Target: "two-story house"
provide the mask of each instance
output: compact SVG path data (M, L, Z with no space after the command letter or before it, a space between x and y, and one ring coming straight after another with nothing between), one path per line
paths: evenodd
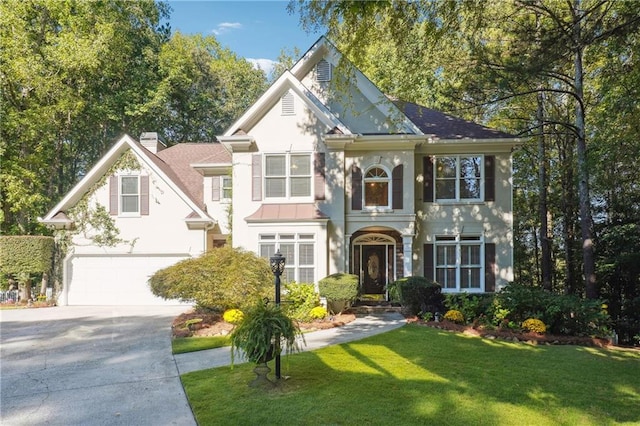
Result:
M336 271L359 274L363 298L385 299L385 284L403 276L422 275L441 283L444 292L493 292L513 279L511 150L520 142L512 136L414 104L388 99L369 79L347 62L328 40L322 36L289 71L284 73L215 143L178 145L165 149L153 136L138 143L126 135L42 221L53 226L70 228L75 223L69 214L82 198L89 199L88 206L104 205L120 232L121 242L114 247L97 246L79 232L74 235L74 250L66 258L62 300L69 304L166 303L150 295L145 279L156 270L187 256L195 256L231 238L232 244L268 257L278 250L286 257L286 281L314 282ZM133 168L127 160L132 154L135 159Z

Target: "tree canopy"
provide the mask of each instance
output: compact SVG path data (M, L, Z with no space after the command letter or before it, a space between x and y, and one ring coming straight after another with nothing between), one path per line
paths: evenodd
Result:
M493 126L524 138L527 142L514 155L515 273L518 281L566 293L606 298L614 318L624 321L621 309L630 312L634 306L640 306L640 275L634 266L640 255L640 240L632 240L640 220L640 175L633 160L640 150L638 119L638 38L640 34L640 3L632 0L518 0L470 1L420 0L412 2L385 0L367 2L291 0L289 10L300 14L302 24L306 29L328 28L329 38L387 94Z
M42 0L0 2L0 83L2 90L0 130L0 231L4 234L31 234L45 232L36 220L69 190L124 132L137 138L142 132L156 131L170 144L188 141L210 142L265 89L265 75L221 45L211 36L172 34L169 26L163 23L171 14L168 4L151 0L101 2Z

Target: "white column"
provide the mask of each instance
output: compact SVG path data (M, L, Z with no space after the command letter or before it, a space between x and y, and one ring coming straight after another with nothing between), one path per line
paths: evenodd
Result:
M413 249L413 235L402 235L403 243L403 263L404 275L405 277L413 275L412 271Z
M350 249L351 234L346 234L344 238L344 246L343 244L344 249L343 251L345 255L345 259L344 264L345 268L344 272L349 274L350 268L350 263L351 253Z

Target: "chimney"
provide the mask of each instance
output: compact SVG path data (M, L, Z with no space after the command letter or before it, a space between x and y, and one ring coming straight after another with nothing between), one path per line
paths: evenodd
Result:
M140 142L146 149L155 154L167 147L159 138L157 132L146 132L141 134L140 138Z

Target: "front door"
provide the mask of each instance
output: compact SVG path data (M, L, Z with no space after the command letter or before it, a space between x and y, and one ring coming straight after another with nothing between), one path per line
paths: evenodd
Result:
M386 246L382 245L363 245L362 248L363 293L366 295L374 295L385 294L387 264L386 255Z

